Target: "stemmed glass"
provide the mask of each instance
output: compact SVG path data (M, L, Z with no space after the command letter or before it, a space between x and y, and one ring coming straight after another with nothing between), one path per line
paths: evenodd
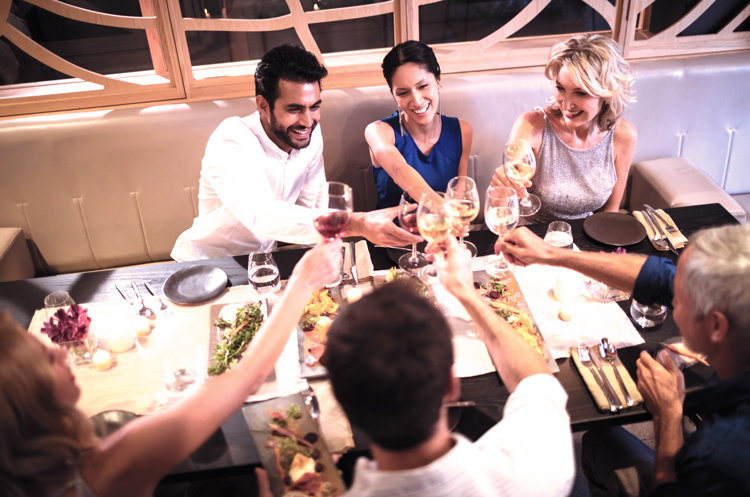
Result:
M463 232L478 215L479 205L479 197L476 185L473 179L463 176L459 176L450 180L447 187L446 192L456 228L461 230L459 241L464 247L470 250L472 257L477 256L477 248L473 243L464 241L463 236Z
M445 194L438 192L425 192L421 197L417 211L417 220L419 232L423 238L432 243L437 244L441 242L449 235L452 225L452 217L448 202ZM421 278L430 282L434 282L437 277L437 270L431 265L423 268L420 273Z
M567 222L561 221L555 221L549 224L544 240L546 242L554 246L569 249L573 249L573 243L572 228Z
M328 241L333 241L343 235L349 224L353 208L353 197L351 188L346 184L338 182L327 182L321 186L317 194L314 206L314 228ZM341 274L337 280L327 287L336 287L341 281Z
M424 193L425 189L420 187L412 187L403 192L399 206L398 217L401 228L413 234L418 234L417 211L420 197ZM412 244L412 251L401 256L398 261L399 267L408 272L412 272L429 264L424 256L417 252L417 243Z
M508 187L489 187L486 194L485 207L485 222L490 230L497 235L501 236L511 231L517 225L519 218L519 203L516 191ZM495 260L487 266L486 271L491 276L504 278L509 276L514 273L516 267L507 261L501 252Z
M530 180L534 175L536 171L536 160L531 146L525 139L515 139L506 144L504 152L504 171L507 177L512 181L521 185ZM531 216L540 210L541 202L537 195L529 194L519 202L519 215L523 217Z

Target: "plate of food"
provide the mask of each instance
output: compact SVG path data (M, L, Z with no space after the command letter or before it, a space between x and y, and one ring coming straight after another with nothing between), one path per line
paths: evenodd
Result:
M559 368L541 333L532 316L521 291L514 277L503 280L489 276L484 272L474 272L474 285L476 289L488 302L497 315L503 319L535 350L544 357L552 372L558 372Z
M246 301L227 304L216 304L209 307L210 327L208 354L208 376L216 376L222 374L233 367L242 356L251 341L268 315L268 304L266 299ZM277 393L278 386L274 369L254 397Z
M313 292L304 310L297 329L301 377L308 378L327 375L325 367L320 363L320 359L325 351L328 330L334 319L340 305L341 298L337 288L331 289L322 288Z
M277 497L288 496L334 497L345 493L345 487L321 436L317 424L310 416L300 394L291 395L249 405L242 410L264 467L268 474L272 492Z

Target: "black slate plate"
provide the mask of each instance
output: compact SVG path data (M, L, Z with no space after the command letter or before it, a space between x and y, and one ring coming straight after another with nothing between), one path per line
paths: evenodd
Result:
M164 283L162 290L165 296L171 301L178 304L190 304L202 302L215 297L221 293L227 285L228 278L225 272L219 268L211 266L193 266L179 270L171 275Z
M612 246L623 246L632 245L639 242L645 238L647 233L642 224L636 219L630 215L612 212L601 212L592 215L583 221L583 230L588 236L597 241Z

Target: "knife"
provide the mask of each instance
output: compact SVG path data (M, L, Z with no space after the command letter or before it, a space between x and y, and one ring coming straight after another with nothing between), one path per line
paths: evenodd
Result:
M357 267L356 263L356 259L355 242L353 241L349 241L350 253L351 273L352 278L357 286L359 284L358 277Z
M679 254L667 235L661 226L657 219L654 219L654 223L660 234L667 243L670 250L675 254L679 256ZM650 214L651 213L654 217L656 217L654 209L646 204L644 204Z
M590 358L599 372L604 384L605 388L605 394L614 400L619 409L623 408L619 398L604 372L602 366L601 360L597 349L590 353Z
M120 284L119 280L115 280L115 286L118 291L128 303L129 305L133 305L131 300Z
M661 214L656 210L651 207L647 204L643 204L646 208L651 210L651 211L660 221L664 223L666 228L668 232L673 232L671 233L679 232L679 229L672 223L667 222L665 218L661 216ZM670 230L671 227L674 231Z

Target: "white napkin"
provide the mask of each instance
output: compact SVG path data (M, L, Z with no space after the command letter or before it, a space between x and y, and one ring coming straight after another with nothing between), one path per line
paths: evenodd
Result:
M371 259L367 243L365 240L361 240L355 243L355 247L356 265L358 273L358 278L364 278L373 275L374 268ZM350 280L352 278L351 269L350 244L346 242L343 245L345 249L344 264L344 272L348 275Z
M559 268L539 265L533 265L523 268L517 267L515 277L536 322L555 359L570 356L569 348L577 346L580 341L592 345L599 342L602 337L607 337L618 348L644 343L643 339L617 303L601 303L583 296L576 303L568 304L573 310L573 318L569 321L562 321L557 315L562 304L553 298L553 289Z

